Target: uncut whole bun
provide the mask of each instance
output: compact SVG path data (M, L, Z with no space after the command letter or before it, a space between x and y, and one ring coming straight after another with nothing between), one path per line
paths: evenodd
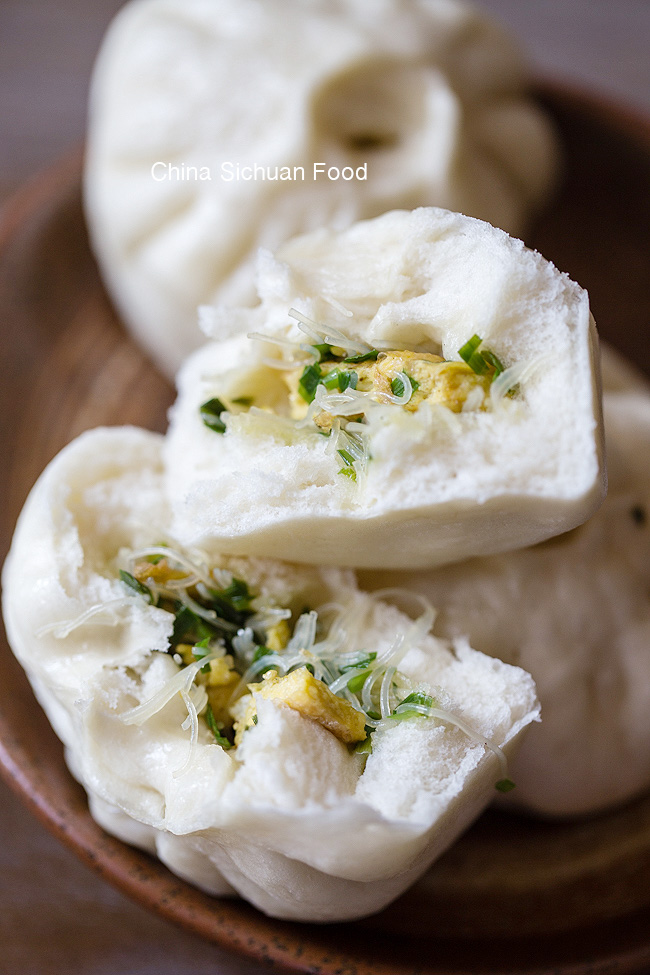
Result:
M238 893L272 916L315 921L345 920L378 911L415 881L495 796L494 785L509 786L505 764L528 724L540 715L530 675L472 650L464 639L446 643L430 635L433 608L415 600L415 619L388 602L357 590L352 574L245 558L205 560L201 552L180 550L168 538L159 437L133 428L92 430L68 446L43 472L22 512L3 573L3 606L9 640L65 748L69 766L88 791L92 812L108 830L151 851L187 880L215 894Z
M91 93L85 174L85 203L92 242L107 286L128 327L170 376L201 339L196 327L196 306L206 303L244 304L254 301L253 261L259 246L273 249L293 235L324 226L340 227L394 208L435 204L474 215L519 235L529 215L548 196L556 167L556 142L545 117L525 93L526 77L516 48L505 33L476 9L455 0L385 0L373 3L370 17L366 0L136 0L125 5L110 28L96 64ZM356 173L353 179L329 179L329 167ZM255 165L279 179L255 177ZM314 163L324 164L314 179Z

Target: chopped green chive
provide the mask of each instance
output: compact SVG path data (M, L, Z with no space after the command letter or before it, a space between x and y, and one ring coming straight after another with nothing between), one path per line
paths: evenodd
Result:
M475 353L482 342L481 336L474 334L459 350L459 354L464 361L468 363L473 354Z
M364 353L363 353L346 357L343 361L345 363L358 363L368 361L373 361L377 359L379 354L379 350L374 349Z
M265 646L258 646L253 655L251 663L254 663L267 656L275 655L276 652ZM274 670L279 671L278 663L269 662L268 667L269 670L276 669Z
M304 368L298 384L298 391L302 398L309 404L313 401L317 387L321 381L322 377L322 372L320 366L316 364L312 364Z
M357 477L357 472L355 466L355 459L346 449L338 449L337 452L340 455L344 462L345 466L338 471L339 474L342 474L356 481Z
M322 384L329 390L338 388L341 393L350 387L355 389L358 381L358 374L353 371L334 369L321 380Z
M335 358L332 350L332 346L326 343L320 343L312 346L317 352L319 356L319 361L325 361L326 359L330 359Z
M504 793L510 792L511 790L515 788L515 784L511 779L505 778L500 780L495 783L495 787L499 792Z
M390 384L392 393L396 396L399 397L403 396L405 389L405 384L401 376L399 374L392 379Z
M421 692L412 692L400 703L403 705L414 704L426 707L433 707L433 698L428 694Z
M389 718L400 721L415 717L425 717L422 711L418 710L418 707L431 708L433 705L433 698L429 695L422 692L412 692L397 706L401 709L392 713Z
M489 375L491 380L494 380L500 373L504 371L504 366L494 352L490 350L480 350L479 348L483 341L481 337L474 333L471 339L460 348L458 354L477 375Z
M214 716L211 706L208 704L205 713L205 719L209 729L213 735L217 744L226 750L232 748L232 743L222 734L222 730L219 726Z
M481 353L488 365L492 367L493 371L492 379L494 379L504 371L504 366L496 355L496 354L489 350L486 350Z
M211 651L210 644L210 637L206 637L193 647L192 654L197 661L208 655ZM211 668L209 661L201 669L201 673L209 673Z
M354 467L355 459L347 450L343 449L338 449L337 452L342 458L347 466Z
M120 570L120 578L123 583L136 593L145 597L150 604L154 602L151 590L140 582L130 573L124 570Z
M369 669L353 677L347 682L347 686L350 691L355 694L359 694L360 693L367 678L371 672Z
M202 640L195 644L192 652L196 660L200 659L210 653L210 637L205 636Z
M255 399L251 396L243 396L234 398L230 401L234 404L243 406L244 407L250 407L253 403Z
M224 589L219 591L219 595L224 599L232 603L233 607L238 610L249 610L252 597L248 586L246 582L240 579L233 577L229 586Z
M338 387L340 392L344 392L348 388L356 389L358 381L358 374L354 371L340 371L338 377Z
M252 662L256 662L263 657L273 653L271 649L265 646L258 646L254 652Z
M369 734L363 741L359 742L352 748L353 754L368 754L372 752L372 739Z
M189 643L194 645L207 638L214 637L218 631L187 607L181 606L176 613L170 643L173 649L180 643Z
M366 668L376 659L377 653L373 651L369 653L361 659L356 662L343 665L339 667L340 672L343 673L353 669L357 669L361 667Z
M215 432L220 433L225 433L226 429L225 423L221 418L222 413L227 409L219 398L213 398L201 405L200 410L200 414L203 421L206 426Z

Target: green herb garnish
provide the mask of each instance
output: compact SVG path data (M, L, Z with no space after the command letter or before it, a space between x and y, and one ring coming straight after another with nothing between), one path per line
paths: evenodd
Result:
M391 714L390 718L396 720L403 720L415 717L426 717L423 713L415 707L408 707L410 705L415 705L426 708L433 708L433 698L429 695L422 692L412 692L402 701L398 707L402 708L404 705L408 706L404 710L396 711Z
M458 353L465 362L469 364L471 358L478 349L482 342L482 338L475 333L461 348Z
M355 466L355 459L346 449L338 449L337 452L340 455L344 462L345 466L339 470L338 474L342 474L356 481L357 473Z
M423 692L417 692L417 691L409 694L401 703L401 705L407 704L414 704L429 708L433 706L433 698L429 695Z
M254 400L253 396L242 396L231 399L232 404L240 405L244 407L249 407L253 404Z
M347 683L348 688L353 694L358 694L362 691L364 683L371 672L371 670L367 669L351 678Z
M373 349L367 352L349 356L343 359L343 363L358 363L368 361L373 361L377 359L379 354L379 350Z
M173 649L181 643L187 643L195 645L207 638L212 638L219 635L219 630L201 618L186 606L182 606L176 611L170 643Z
M138 580L130 573L124 570L120 570L119 574L122 582L136 593L145 597L150 604L154 603L153 595L150 589Z
M309 404L313 401L317 387L321 381L322 377L322 371L319 365L312 364L305 367L298 383L298 391L302 398Z
M208 704L205 713L206 724L213 735L217 744L226 750L227 750L233 747L229 739L222 734L222 728L220 728L214 716L211 706Z
M274 651L268 647L261 645L255 649L251 662L254 663L266 656L271 656L276 655L276 651ZM268 667L269 670L274 669L279 672L280 668L276 662L269 662Z
M356 662L339 666L340 673L344 673L353 669L357 669L361 667L366 668L376 659L377 653L373 651L368 654Z
M200 660L206 656L211 652L210 643L210 637L206 637L193 647L192 653L196 661ZM201 669L201 673L208 674L211 668L210 662L207 662Z
M344 392L348 388L356 389L358 381L358 374L354 371L343 371L339 373L338 385L340 392Z
M487 375L492 382L500 373L504 371L504 366L494 352L488 349L481 350L482 338L475 333L461 348L458 353L476 375Z
M233 576L231 583L224 589L219 591L219 595L224 599L232 603L233 607L241 612L249 609L252 598L249 588L246 582Z
M372 751L372 739L369 734L363 741L355 743L357 744L352 748L353 754L370 754Z
M274 651L267 647L262 645L257 647L253 655L252 662L256 662L263 657L274 653Z
M515 784L511 779L505 778L500 780L495 783L495 787L499 792L504 793L509 792L515 788Z
M200 414L203 421L206 426L215 432L220 433L225 433L226 429L225 423L221 418L222 413L228 410L219 398L214 397L200 406Z
M239 627L244 625L251 614L250 605L252 597L246 583L233 577L232 582L225 588L221 590L208 590L205 599L209 608L217 612L220 619Z
M419 389L420 383L405 372L399 372L391 381L391 390L394 395L400 397L404 395L406 387L403 377L406 377L410 383L412 393Z
M337 452L342 458L347 466L354 467L355 459L347 450L343 449L338 449Z
M487 365L493 369L491 378L493 380L504 371L504 366L496 355L496 354L489 350L485 350L481 354Z
M317 352L319 356L319 361L324 361L337 358L333 352L332 346L326 343L320 343L312 346Z
M341 393L350 387L354 389L357 387L358 379L358 374L353 371L334 369L322 380L322 384L329 390L337 388Z

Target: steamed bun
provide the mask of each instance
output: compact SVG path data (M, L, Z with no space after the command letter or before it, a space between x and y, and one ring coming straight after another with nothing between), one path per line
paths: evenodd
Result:
M371 17L365 0L139 0L126 4L109 30L96 66L91 91L85 177L86 210L91 237L106 283L127 324L167 374L173 374L188 353L201 342L194 315L199 304L218 302L236 306L254 301L253 264L258 246L274 249L291 236L325 225L339 228L393 208L435 204L478 216L518 235L531 211L547 197L556 167L556 142L545 116L525 94L525 74L512 41L479 11L454 0L383 0L373 3ZM353 178L329 179L330 167L358 172ZM314 163L324 167L314 178Z
M228 552L282 557L306 563L401 569L431 566L531 544L580 524L596 509L604 493L600 391L595 330L586 292L542 257L486 223L443 210L394 211L337 233L325 229L290 241L260 265L260 304L239 313L249 335L211 343L194 353L179 373L178 394L164 448L175 535L186 543ZM460 350L482 338L475 367L462 361ZM222 310L203 313L217 336Z
M541 815L560 816L594 813L629 799L650 786L650 398L632 374L609 368L617 363L609 354L606 375L631 391L605 393L604 403L609 482L608 496L598 513L583 526L544 544L504 555L478 559L440 571L402 574L368 573L361 580L368 588L397 584L427 596L439 609L435 631L449 639L466 634L476 648L529 670L536 680L543 711L543 721L525 741L512 770L518 786L511 799Z
M157 854L175 872L213 894L239 893L272 916L329 922L365 915L382 907L414 881L486 805L503 773L496 759L512 751L524 728L539 715L530 675L472 650L465 640L439 641L428 634L433 613L426 605L415 621L390 604L358 590L350 573L241 558L205 562L200 552L179 551L168 541L159 436L131 428L88 432L64 450L43 473L24 507L3 573L4 612L10 641L65 748L70 768L89 792L91 811L108 830ZM366 691L371 697L353 748L327 721L334 712L352 728ZM281 690L295 680L310 689L319 684L320 713L306 710L300 699ZM226 714L241 682L243 696L237 699L234 748ZM445 708L441 720L416 709Z

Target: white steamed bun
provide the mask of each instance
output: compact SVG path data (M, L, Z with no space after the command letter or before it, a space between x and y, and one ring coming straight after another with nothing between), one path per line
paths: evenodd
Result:
M582 523L599 505L604 492L601 411L595 330L586 292L535 252L482 221L434 208L392 212L339 233L324 230L289 241L273 259L267 254L260 267L260 304L240 311L243 328L270 341L243 336L207 345L192 355L181 371L165 449L168 490L174 512L173 532L184 542L230 552L280 557L310 563L376 568L427 567L537 542ZM355 377L357 388L316 386L311 406L294 389L315 347L327 338L351 350L415 350L339 367ZM507 369L491 383L462 362L459 351L476 332ZM215 398L228 410L216 418L226 432L216 432L202 420L201 407ZM406 400L404 373L419 381L404 409L399 403ZM369 369L375 370L375 392L361 392ZM203 316L218 331L219 309ZM323 361L310 370L329 370L334 363ZM427 361L438 352L448 363ZM355 422L365 410L367 424ZM421 401L433 382L431 398Z
M380 682L394 708L394 682L432 685L437 701L471 729L471 735L446 720L417 716L380 722L365 760L342 742L341 735L284 698L263 695L283 683L266 680L255 697L257 712L235 749L225 750L209 728L200 698L208 693L213 713L222 684L212 682L225 658L213 639L196 665L164 651L182 616L147 601L158 585L174 586L182 602L187 571L208 572L202 562L182 571L183 552L145 563L147 589L136 592L120 579L117 568L144 557L133 551L165 540L168 518L162 490L161 437L129 428L91 431L67 447L42 474L23 509L3 575L4 611L10 641L66 749L70 768L88 790L92 813L108 830L155 853L178 874L212 893L239 893L272 916L330 922L376 912L413 882L490 801L500 772L493 748L511 751L524 727L539 716L533 682L525 672L475 652L463 639L445 643L426 634L432 615L427 607L415 624L394 606L358 591L349 572L301 568L247 559L220 560L211 585L234 585L242 600L242 576L252 589L257 622L269 643L286 627L272 607L289 606L297 617L307 604L335 621L313 638L313 614L303 613L294 629L301 657L319 669L328 639L333 662L342 651L389 652L397 669ZM250 659L254 643L245 629L235 650ZM302 669L292 672L307 686L326 686ZM231 598L221 616L249 604ZM339 696L337 707L359 714ZM193 608L202 598L198 581ZM190 648L180 643L176 653L185 655ZM291 653L289 643L275 657Z
M125 5L108 32L96 66L91 93L85 176L86 209L93 245L109 289L127 324L166 372L172 375L189 352L200 343L194 312L201 303L247 304L254 300L253 263L258 246L274 249L288 237L326 225L340 227L394 208L437 205L469 213L519 235L528 216L548 195L556 166L555 140L545 116L525 94L525 77L516 48L502 30L474 8L454 0L374 0L370 16L367 0L138 0ZM314 179L314 163L356 171L367 163L367 178L329 180L326 172ZM227 178L256 165L263 174L296 170L297 179Z
M650 395L632 388L630 392L605 392L604 403L609 482L608 497L593 519L574 531L533 548L469 562L430 573L368 573L361 580L368 587L398 584L427 596L439 609L435 631L449 638L465 634L478 649L529 670L535 678L543 710L543 723L528 736L512 768L518 786L511 799L542 815L561 816L593 813L622 802L650 786ZM638 387L638 380L617 370L616 384ZM616 361L608 354L607 376Z

